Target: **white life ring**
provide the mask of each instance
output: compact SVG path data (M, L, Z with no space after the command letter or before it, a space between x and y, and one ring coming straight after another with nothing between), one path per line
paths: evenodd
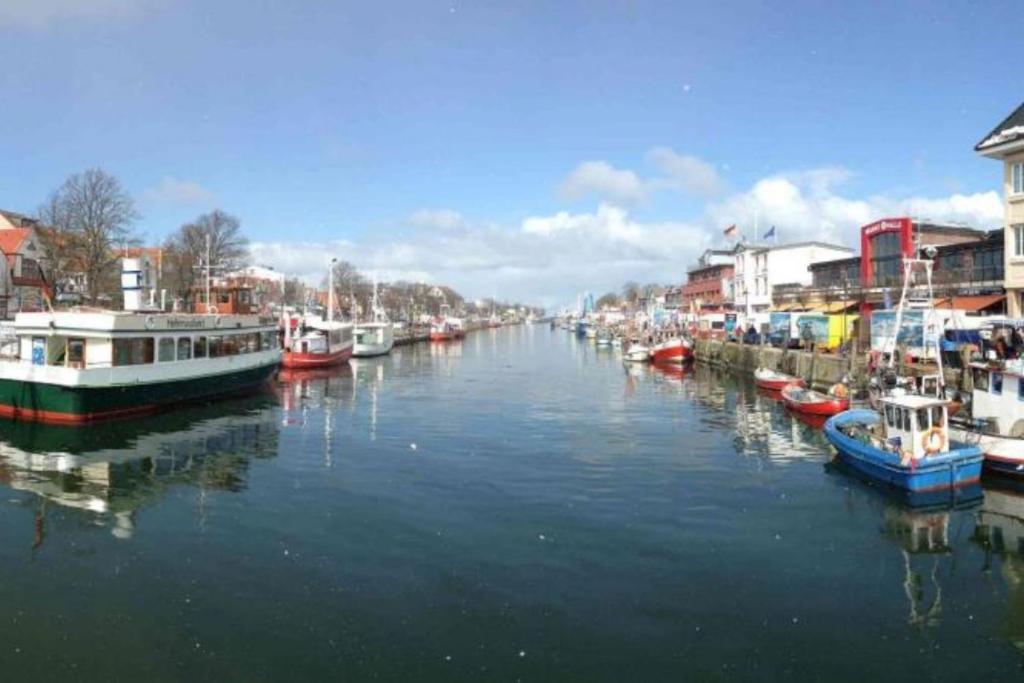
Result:
M154 316L150 315L145 317L145 325L146 329L153 329L155 325L155 320Z

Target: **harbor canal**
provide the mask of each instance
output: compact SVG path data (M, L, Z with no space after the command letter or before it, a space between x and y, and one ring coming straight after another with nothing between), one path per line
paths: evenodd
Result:
M1019 676L1024 652L1024 493L990 486L951 505L913 509L835 468L819 430L794 419L744 378L710 370L624 366L619 354L542 325L472 333L460 343L406 345L388 356L325 372L285 372L268 393L85 430L0 422L0 526L2 559L0 657L9 680L580 680L955 680Z

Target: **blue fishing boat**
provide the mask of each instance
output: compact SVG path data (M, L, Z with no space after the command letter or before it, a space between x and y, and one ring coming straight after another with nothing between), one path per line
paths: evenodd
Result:
M866 476L904 490L918 493L969 486L980 481L983 455L978 447L950 443L948 435L948 417L945 402L936 398L917 395L887 396L880 400L879 411L860 409L849 410L828 419L824 426L825 435L845 464Z

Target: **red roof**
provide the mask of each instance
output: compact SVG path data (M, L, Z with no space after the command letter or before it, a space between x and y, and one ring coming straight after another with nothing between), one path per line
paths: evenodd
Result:
M10 229L0 229L0 249L4 254L11 255L19 253L21 247L23 243L32 233L32 229L22 228L12 228Z

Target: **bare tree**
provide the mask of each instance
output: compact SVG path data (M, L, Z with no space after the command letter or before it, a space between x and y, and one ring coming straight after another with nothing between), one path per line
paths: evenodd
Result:
M117 178L97 168L70 175L41 208L39 217L50 226L49 236L45 237L47 249L53 248L58 260L56 271L63 270L62 279L74 270L84 276L87 296L94 305L102 293L116 280L117 271L114 267L119 257L118 248L134 241L131 228L138 215L131 197L125 192Z
M610 292L603 295L595 302L598 309L601 309L605 307L618 307L620 304L620 297L613 292Z
M203 274L203 265L206 259L207 241L209 237L210 261L216 276L244 267L248 260L248 240L242 232L239 218L218 209L199 216L194 220L183 225L165 241L164 246L168 277L177 296L187 298L191 290L199 281Z

